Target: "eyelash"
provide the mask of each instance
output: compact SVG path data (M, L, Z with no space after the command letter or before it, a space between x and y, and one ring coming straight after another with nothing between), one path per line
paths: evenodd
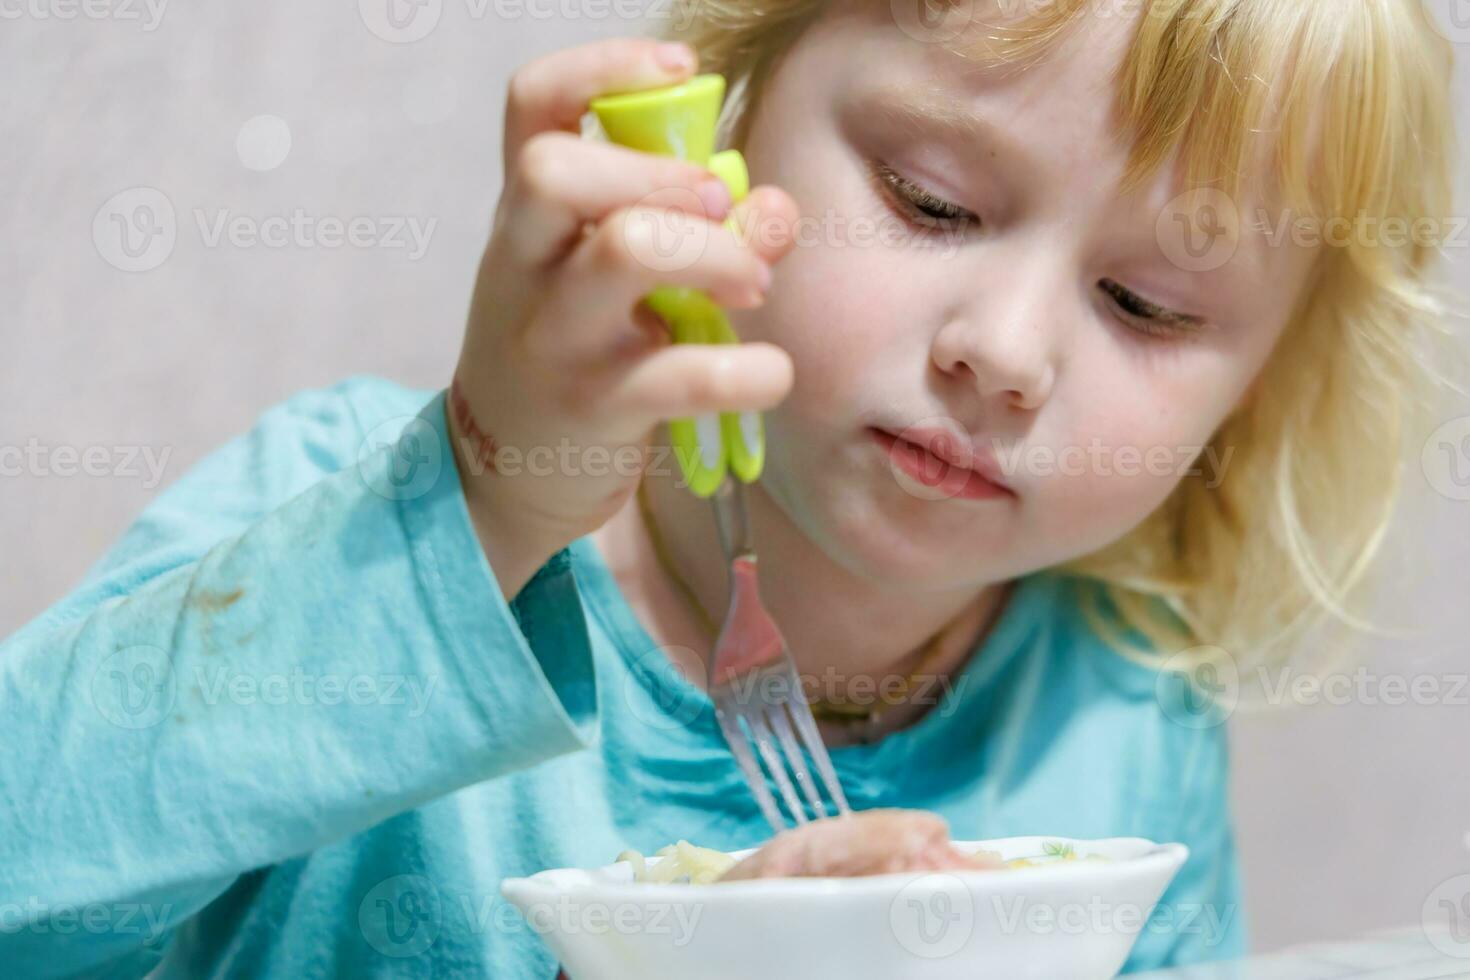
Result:
M1205 323L1200 317L1175 312L1144 299L1112 279L1099 280L1099 288L1110 297L1115 307L1126 320L1129 327L1148 336L1162 338L1173 338L1197 333Z
M953 222L979 221L978 216L933 194L897 172L881 161L873 161L871 173L879 190L895 202L914 223L926 228L934 228ZM1175 312L1145 299L1114 280L1104 278L1098 285L1109 297L1130 328L1151 338L1170 339L1197 333L1205 322L1199 317Z
M900 174L881 161L874 161L870 170L879 190L895 202L912 222L926 228L933 228L956 223L979 222L979 218L971 212L941 198Z

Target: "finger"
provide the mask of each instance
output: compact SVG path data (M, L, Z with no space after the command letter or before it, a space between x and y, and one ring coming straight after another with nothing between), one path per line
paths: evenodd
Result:
M800 207L787 192L774 185L760 185L752 189L744 199L730 211L727 221L736 239L750 248L768 265L773 265L795 248L797 227L800 219Z
M651 38L612 38L556 51L531 61L516 71L508 86L503 151L506 177L510 177L521 146L537 133L552 130L579 133L580 121L593 97L609 93L640 90L673 84L693 76L698 60L692 49L681 43L661 43Z
M563 133L540 133L523 146L513 180L506 188L506 223L500 231L512 256L527 264L539 264L559 258L581 239L585 224L602 220L618 208L640 204L666 207L709 220L724 220L731 206L730 192L721 180L703 167L678 159L647 154L616 145L591 141Z
M659 208L631 208L616 212L574 250L553 281L546 315L538 319L538 325L554 326L547 339L561 352L583 352L606 343L614 326L625 325L635 304L658 286L679 286L704 290L720 307L747 308L760 305L771 280L771 268L727 229L698 217Z
M644 301L640 301L634 308L631 322L635 332L629 337L624 349L642 353L654 347L666 345L672 342L672 336L667 323Z
M651 420L661 420L722 411L764 411L777 405L789 392L795 375L791 360L783 349L770 344L756 342L730 345L683 344L661 348L634 362L614 380L603 402L609 412Z

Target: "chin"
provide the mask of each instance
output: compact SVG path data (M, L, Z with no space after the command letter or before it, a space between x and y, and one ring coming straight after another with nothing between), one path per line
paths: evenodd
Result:
M856 476L846 485L830 480L816 484L816 493L802 494L801 504L789 511L804 534L835 562L851 573L884 588L902 592L922 592L982 585L1004 574L992 567L1007 552L999 547L998 537L976 522L984 519L969 514L962 520L933 521L931 508L947 506L905 496L896 500L874 493Z
M788 431L777 425L768 425L768 456L763 486L791 523L837 565L877 586L901 592L919 592L980 586L1014 575L1018 515L1011 501L975 502L923 499L903 489L886 460L865 433L845 440L819 428Z

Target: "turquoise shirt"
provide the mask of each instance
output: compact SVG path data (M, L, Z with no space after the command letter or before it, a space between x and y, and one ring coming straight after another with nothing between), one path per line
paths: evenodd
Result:
M602 866L627 847L649 852L680 838L723 850L754 846L770 834L720 737L708 698L675 670L640 624L590 541L580 540L545 565L510 605L503 598L470 524L445 432L443 393L411 391L377 379L353 379L326 391L303 393L265 414L253 430L214 453L163 494L73 594L0 645L0 976L210 977L461 976L551 979L557 968L535 929L498 895L501 880L557 866ZM1224 726L1155 675L1103 646L1078 613L1079 580L1047 571L1025 577L948 696L916 725L873 744L831 753L853 807L920 807L943 814L959 840L1021 835L1132 836L1187 843L1192 853L1150 922L1139 930L1129 971L1235 956L1244 950Z

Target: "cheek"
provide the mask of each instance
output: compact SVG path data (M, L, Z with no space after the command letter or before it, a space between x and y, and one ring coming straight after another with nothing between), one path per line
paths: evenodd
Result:
M732 322L742 338L766 340L782 347L793 357L797 383L783 411L827 411L859 402L881 366L894 366L902 346L920 344L922 314L916 307L926 288L910 254L886 245L877 232L886 215L863 176L860 163L833 126L813 127L811 119L826 119L827 109L810 103L819 87L789 70L782 73L783 87L762 101L745 151L756 182L775 184L790 194L801 210L796 227L786 230L756 228L757 233L791 238L790 251L773 267L773 284L765 304L758 309L732 312ZM793 146L783 133L805 132L801 145Z
M732 322L743 339L760 339L776 344L791 354L795 367L795 387L780 411L818 414L830 420L835 408L860 402L880 364L892 365L896 346L901 342L905 307L912 305L893 275L893 262L885 262L876 248L836 247L815 242L797 246L775 267L772 287L762 308L732 312Z
M1211 477L1211 458L1200 453L1234 403L1239 385L1235 372L1212 371L1209 355L1200 351L1196 364L1177 363L1151 374L1131 358L1113 359L1099 351L1087 378L1069 391L1064 402L1052 404L1059 430L1050 440L1029 448L1019 462L1039 492L1037 519L1045 523L1046 536L1076 542L1078 555L1104 546L1138 525L1162 504L1192 469Z

